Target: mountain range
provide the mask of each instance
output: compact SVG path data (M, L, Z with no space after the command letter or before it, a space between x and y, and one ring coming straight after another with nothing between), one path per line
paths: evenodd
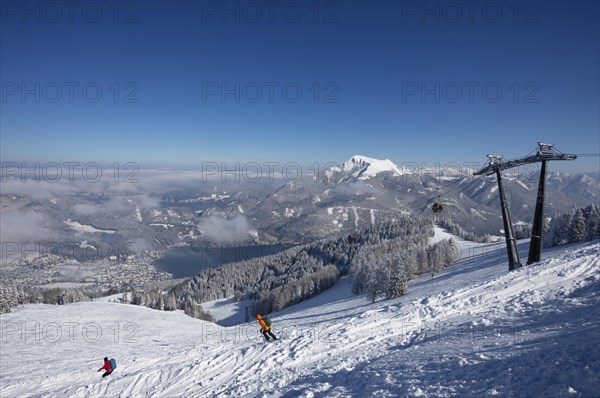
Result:
M206 210L204 214L219 214L227 218L241 212L260 233L263 240L282 242L307 242L327 236L333 233L350 233L355 229L400 214L430 214L440 219L450 220L468 233L478 236L503 236L498 186L495 177L476 177L464 171L454 170L450 173L433 169L416 171L410 168L397 166L389 160L380 160L358 155L353 157L339 166L333 166L316 175L307 176L299 180L289 181L271 192L262 194L251 189L238 192ZM573 208L597 202L599 198L599 174L567 174L549 171L546 178L546 201L545 214L550 217ZM514 225L525 226L531 223L537 195L538 174L536 170L518 174L505 173L504 182ZM431 208L438 201L443 205L443 212L434 215Z
M173 170L167 175L159 173L157 180L169 182L162 185L155 183L130 187L105 188L94 186L94 191L73 192L72 186L65 193L41 195L39 186L25 191L26 183L4 184L0 202L2 217L2 261L6 262L17 244L22 251L23 243L48 245L55 251L66 244L73 246L66 257L80 259L126 256L164 250L172 246L234 245L283 243L290 244L308 243L335 234L350 234L355 230L403 214L430 215L442 224L450 222L460 227L466 235L473 237L503 237L498 187L494 177L474 177L471 170L429 169L396 165L390 161L356 155L339 165L333 165L313 174L286 180L280 177L268 182L206 180L195 174L179 183L177 177L188 172ZM568 174L552 171L547 173L546 207L545 212L547 217L599 201L600 173ZM535 169L519 173L504 172L505 187L515 227L525 229L531 223L537 194L538 173ZM432 213L432 205L438 201L444 207L441 213ZM36 252L29 245L27 251ZM146 180L152 181L150 173Z

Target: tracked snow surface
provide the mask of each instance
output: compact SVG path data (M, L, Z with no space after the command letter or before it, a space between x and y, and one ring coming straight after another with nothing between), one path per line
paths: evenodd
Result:
M256 322L226 327L193 319L179 312L162 312L135 306L100 301L59 306L29 305L1 317L0 397L428 397L595 397L600 396L600 245L598 241L545 251L543 262L508 273L502 245L474 244L458 240L462 259L441 274L419 278L409 283L409 293L399 299L368 303L364 296L352 296L347 279L317 297L272 315L273 329L281 341L267 343L261 340ZM97 372L104 356L115 357L118 365L113 374L103 380Z

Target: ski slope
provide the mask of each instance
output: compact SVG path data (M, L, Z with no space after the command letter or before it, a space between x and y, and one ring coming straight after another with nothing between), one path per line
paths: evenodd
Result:
M29 305L14 313L1 315L0 397L10 397L328 397L454 397L516 396L555 397L600 397L600 244L595 242L545 251L542 263L508 273L504 253L495 245L480 245L458 240L462 255L458 263L435 277L427 276L410 282L408 294L397 300L368 303L363 296L353 296L346 280L315 298L272 315L273 330L282 340L270 343L262 341L257 322L223 327L190 318L179 312L171 313L109 302L79 303L61 306ZM97 372L104 356L115 357L119 367L104 381Z

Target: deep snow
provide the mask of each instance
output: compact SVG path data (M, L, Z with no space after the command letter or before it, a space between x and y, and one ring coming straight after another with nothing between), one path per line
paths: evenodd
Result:
M113 397L151 396L162 397L266 397L465 396L600 397L600 271L600 244L595 242L545 251L543 262L508 273L502 245L479 245L458 240L462 260L436 277L427 276L410 282L408 295L396 300L368 303L364 296L352 296L348 280L312 299L273 315L273 330L282 340L268 344L261 340L256 322L226 328L190 318L179 312L168 313L135 306L107 302L79 303L61 306L31 305L1 317L0 397L108 396ZM118 366L113 375L103 380L97 372L104 356L116 357ZM222 320L237 314L224 302L220 304Z

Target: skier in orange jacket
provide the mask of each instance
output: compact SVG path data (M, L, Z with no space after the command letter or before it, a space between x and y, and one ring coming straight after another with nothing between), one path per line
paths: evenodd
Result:
M271 326L267 325L260 314L256 314L256 319L258 320L261 327L261 332L264 336L267 341L270 341L269 335L270 336L274 339L272 340L277 340L278 338L271 332L270 327Z

